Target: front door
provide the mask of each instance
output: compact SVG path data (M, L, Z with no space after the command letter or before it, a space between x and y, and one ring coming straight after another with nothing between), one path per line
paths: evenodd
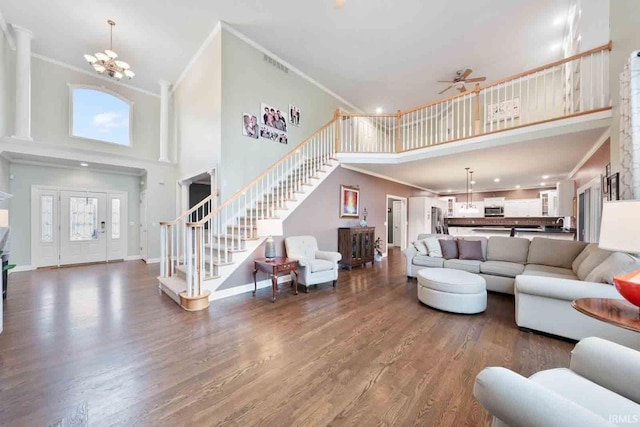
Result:
M99 262L107 261L107 193L100 193L73 191L60 191L60 265Z

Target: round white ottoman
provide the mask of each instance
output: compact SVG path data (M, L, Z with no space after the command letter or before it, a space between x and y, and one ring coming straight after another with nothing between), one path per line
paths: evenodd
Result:
M418 280L417 290L418 300L431 307L454 313L473 314L485 311L487 302L486 282L481 276L464 271L445 268L426 268L417 272Z

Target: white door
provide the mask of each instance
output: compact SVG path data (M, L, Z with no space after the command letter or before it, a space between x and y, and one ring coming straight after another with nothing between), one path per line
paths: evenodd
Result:
M60 265L99 262L107 261L107 194L90 192L74 191L60 191Z
M147 223L146 219L147 215L147 204L146 191L142 191L140 194L139 221L139 231L140 251L140 255L143 260L147 261Z
M400 241L399 245L402 250L406 249L407 245L407 229L408 225L407 216L407 202L403 200L400 203Z
M393 209L392 213L393 219L393 246L400 246L401 231L400 229L401 225L401 221L400 217L401 213L401 201L393 201Z
M122 260L126 258L127 252L127 228L127 193L109 193L108 197L109 201L108 212L109 219L107 224L108 250L108 260Z
M57 190L39 189L32 189L31 215L32 227L32 258L33 268L53 266L57 266L59 261L59 246L58 242L59 228L59 195Z

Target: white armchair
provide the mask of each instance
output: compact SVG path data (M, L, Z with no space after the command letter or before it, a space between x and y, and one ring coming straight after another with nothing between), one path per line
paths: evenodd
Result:
M484 369L477 377L474 388L474 397L494 416L493 427L506 426L516 427L525 426L560 426L565 427L578 426L582 427L628 425L640 425L640 352L600 338L590 337L580 341L572 352L570 367L541 371L527 378L505 368L493 367Z
M337 252L319 251L317 241L314 236L293 236L285 238L285 245L287 257L298 260L300 272L299 283L305 286L305 291L308 291L309 286L315 285L332 281L334 288L338 277L338 263L341 259L341 254Z

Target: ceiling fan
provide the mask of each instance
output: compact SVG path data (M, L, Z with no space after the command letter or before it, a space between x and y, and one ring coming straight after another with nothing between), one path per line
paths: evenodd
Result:
M456 72L456 75L453 80L449 81L437 81L440 83L447 83L450 85L438 94L442 94L448 90L454 87L460 92L465 92L467 91L465 83L473 83L485 81L487 77L480 77L468 79L473 70L469 68L465 70L460 70Z

